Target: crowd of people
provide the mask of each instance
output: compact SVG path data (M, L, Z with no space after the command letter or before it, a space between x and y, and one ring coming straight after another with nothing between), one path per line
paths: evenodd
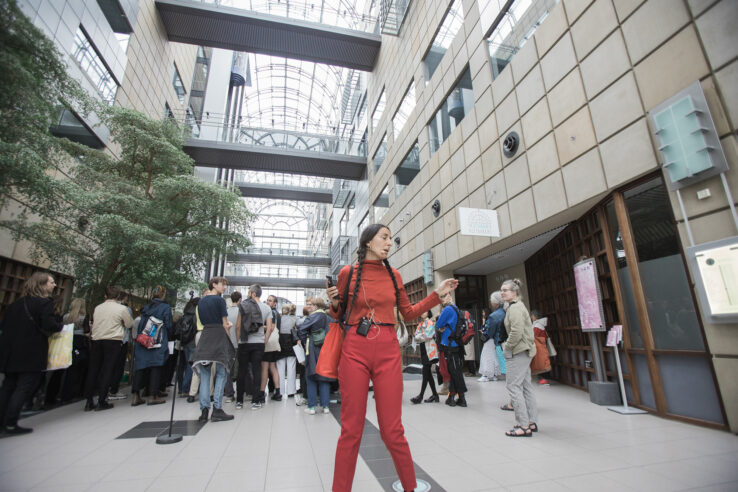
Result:
M413 404L440 402L440 395L447 395L445 403L452 407L468 407L464 369L470 337L464 328L470 317L454 305L452 294L459 281L449 278L418 304L411 305L399 273L386 260L392 244L389 228L377 224L365 228L360 238L357 263L341 269L336 286L327 283L328 302L319 296L308 298L300 317L294 304L279 306L273 295L263 302L261 285L251 285L244 297L240 291L231 292L228 304L224 296L228 283L224 277L212 277L201 296L189 299L182 312L174 314L162 285L153 289L150 302L137 312L127 305L128 297L116 286L106 288L106 299L88 315L84 299L74 299L64 315L59 300L52 298L55 281L49 273L37 272L27 281L21 297L8 307L0 328L0 369L5 375L0 392L0 431L12 435L32 431L17 424L22 408L42 386L48 403L84 398L84 411L104 411L115 406L111 401L128 398L119 390L124 368L128 363L131 383L131 406L163 404L172 381L177 380L178 396L199 404L201 421L219 422L234 419L222 406L232 402L238 411L249 396L252 410L262 409L268 397L275 402L289 397L308 414L330 413L331 391L340 388L341 433L337 446L333 491L350 490L363 430L369 386L373 387L381 437L390 452L405 491L415 489L414 469L401 420L401 403L403 391L401 353L398 337L413 336L419 347L422 366L421 392L410 399ZM479 382L495 381L504 376L510 400L500 408L515 412L515 426L505 434L511 437L529 437L538 430L537 404L531 381L531 363L546 340L546 320L534 311L530 315L522 301L520 280L507 280L490 297L490 314L483 319ZM73 360L68 369L46 373L48 338L66 325L73 326ZM324 350L331 352L329 360L339 360L335 378L318 367ZM397 327L418 317L422 318L413 334L398 333ZM324 344L331 330L341 330L340 345ZM431 309L440 304L441 310L436 316ZM435 364L439 389L432 374ZM432 394L424 399L427 387Z

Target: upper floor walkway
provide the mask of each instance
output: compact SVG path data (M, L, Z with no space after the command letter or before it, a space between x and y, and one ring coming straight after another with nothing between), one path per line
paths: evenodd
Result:
M365 175L367 164L366 143L362 138L351 137L347 138L329 134L302 133L293 131L270 128L255 128L238 125L227 125L203 122L198 126L193 126L192 136L186 140L184 149L195 161L197 166L267 171L353 180L360 180Z
M239 2L227 1L157 0L155 3L167 35L170 41L231 50L272 55L346 67L364 71L372 71L377 58L381 43L380 34L365 30L378 30L376 18L342 9L326 16L323 2L301 4L303 15L298 7L292 9L292 17L288 8L283 11L284 15L276 15L233 7ZM322 11L318 17L309 13L316 10ZM284 1L285 5L294 3Z

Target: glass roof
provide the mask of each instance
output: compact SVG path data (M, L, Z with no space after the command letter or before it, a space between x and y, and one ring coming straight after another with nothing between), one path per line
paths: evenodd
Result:
M242 125L251 127L283 129L302 132L334 135L338 133L341 118L340 107L344 86L350 69L311 62L259 54L249 54L252 73L252 85L245 88L243 109L241 113Z
M247 234L255 248L272 248L282 250L303 251L327 253L329 237L327 231L328 204L287 200L280 200L257 198L245 198L247 207L255 216Z
M301 1L289 0L201 0L205 3L248 10L295 19L321 23L328 25L364 31L374 31L377 26L377 8L378 0L305 0Z

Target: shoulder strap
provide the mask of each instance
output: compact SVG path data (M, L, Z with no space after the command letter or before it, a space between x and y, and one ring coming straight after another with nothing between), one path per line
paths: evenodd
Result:
M342 309L342 313L341 325L343 325L348 317L346 311L348 304L348 297L350 284L352 277L354 269L353 263L350 267L349 274L345 288L343 298L341 304Z

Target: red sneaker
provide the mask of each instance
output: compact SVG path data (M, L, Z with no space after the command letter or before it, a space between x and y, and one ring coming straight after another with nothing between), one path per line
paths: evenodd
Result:
M541 378L538 382L539 385L543 385L550 384L548 380Z

